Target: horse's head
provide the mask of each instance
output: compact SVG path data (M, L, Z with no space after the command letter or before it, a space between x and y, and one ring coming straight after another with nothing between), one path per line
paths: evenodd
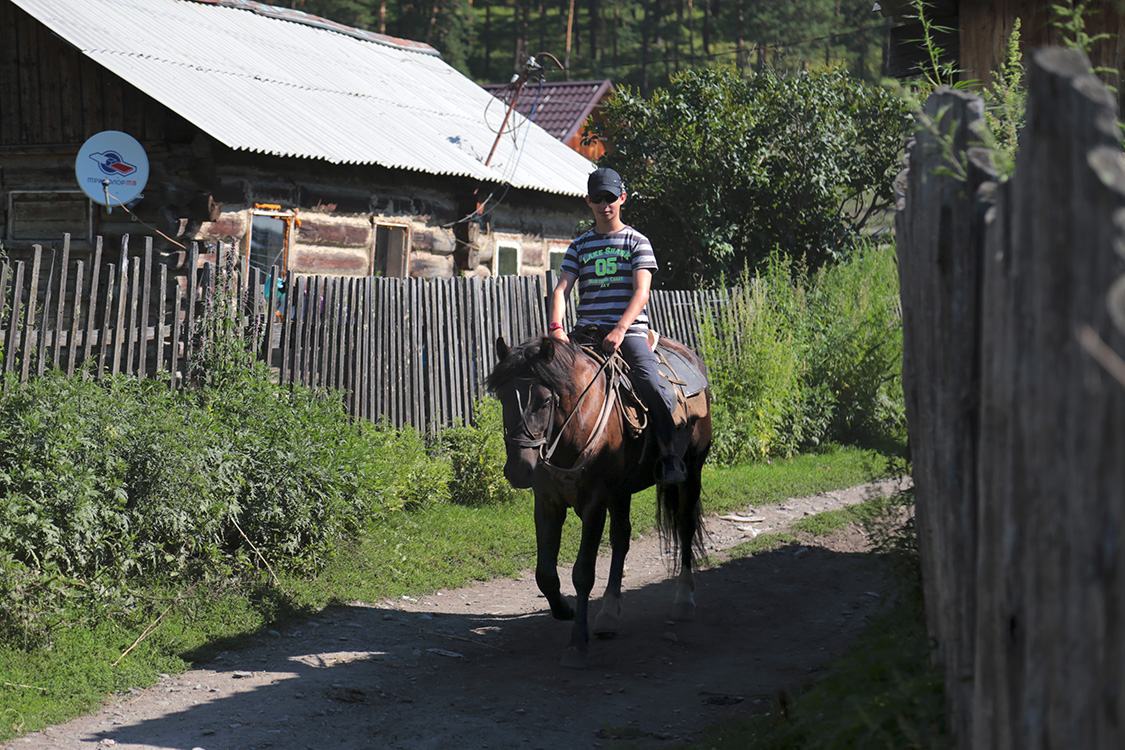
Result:
M500 337L496 344L497 364L487 379L487 388L497 396L502 405L506 451L505 476L514 488L531 488L535 470L546 448L558 415L559 394L571 388L571 373L574 363L574 346L548 338L530 340L512 350Z

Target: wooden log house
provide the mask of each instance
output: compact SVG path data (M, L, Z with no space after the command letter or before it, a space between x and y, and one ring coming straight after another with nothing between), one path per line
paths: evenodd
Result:
M158 261L181 273L191 245L233 240L253 265L304 275L439 277L543 273L566 247L587 210L581 198L592 163L517 114L512 119L517 131L496 139L498 108L489 94L441 60L437 50L423 44L374 34L295 11L248 0L0 0L0 240L10 257L28 258L34 245L61 246L63 233L71 233L70 256L91 255L95 236L112 248L122 235L152 236ZM144 145L152 170L141 199L109 210L84 196L75 180L75 156L86 138L105 130L124 131Z

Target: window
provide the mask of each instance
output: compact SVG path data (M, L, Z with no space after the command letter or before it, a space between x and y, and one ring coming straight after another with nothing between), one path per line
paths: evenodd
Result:
M381 274L387 277L404 278L409 275L410 251L411 244L410 237L410 230L408 226L377 224L375 228L375 242L372 274Z
M64 234L84 230L85 234L74 239L92 242L93 228L93 203L80 191L13 191L8 194L8 217L6 241L61 240Z
M549 241L548 245L549 249L549 270L557 272L561 269L561 265L566 252L569 246L568 242Z
M257 204L252 213L251 228L247 251L250 266L266 271L277 265L283 273L288 269L288 255L295 216L293 212L282 210L280 206Z
M521 258L520 245L508 242L501 244L497 244L493 260L493 275L516 275L520 272Z
M265 204L255 204L250 219L250 240L246 244L246 255L252 268L268 271L276 264L281 271L281 279L285 279L289 266L289 246L293 238L293 224L299 224L296 214L276 206Z

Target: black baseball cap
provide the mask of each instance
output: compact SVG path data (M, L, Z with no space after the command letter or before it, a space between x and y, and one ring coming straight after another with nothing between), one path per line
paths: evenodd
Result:
M623 192L623 183L619 174L611 168L599 168L589 175L587 196L595 197L602 193L609 193L619 198Z

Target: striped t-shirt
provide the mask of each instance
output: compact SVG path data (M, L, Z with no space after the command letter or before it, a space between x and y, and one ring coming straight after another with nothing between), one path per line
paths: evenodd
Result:
M628 306L634 292L633 271L639 269L648 269L655 273L658 266L650 241L629 225L620 230L609 234L601 234L592 230L573 240L564 257L559 271L576 276L579 299L576 312L578 326L590 324L608 326L615 326ZM645 335L649 322L646 309L642 310L628 330L630 335Z

